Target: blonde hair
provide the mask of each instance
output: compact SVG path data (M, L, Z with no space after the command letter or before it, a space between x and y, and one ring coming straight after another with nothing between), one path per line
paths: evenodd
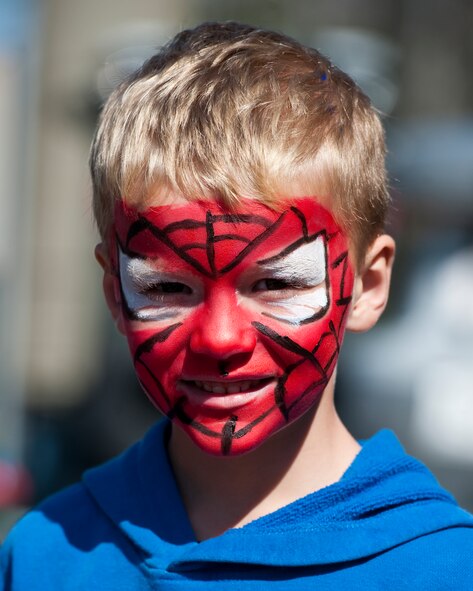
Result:
M112 93L103 110L92 146L90 161L93 185L94 212L100 233L104 238L113 223L114 200L121 199L140 210L156 204L156 197L150 197L155 187L193 199L219 199L232 208L243 198L255 199L277 209L284 197L314 195L329 207L355 247L357 263L376 235L382 232L389 198L386 186L384 133L378 116L367 97L353 81L316 50L306 47L284 35L234 23L205 23L193 29L181 32Z

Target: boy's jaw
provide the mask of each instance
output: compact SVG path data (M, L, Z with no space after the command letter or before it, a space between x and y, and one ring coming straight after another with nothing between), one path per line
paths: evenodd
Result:
M312 198L295 199L282 211L275 212L260 204L246 200L236 214L213 202L187 203L181 206L156 207L141 213L120 203L116 210L116 233L113 238L116 271L121 276L121 295L127 335L139 379L150 399L191 437L200 448L212 454L234 455L250 451L317 403L336 365L351 295L353 275L347 252L347 240L327 211ZM267 278L263 275L254 292L248 289L249 282L265 264L280 279L281 272L279 261L318 239L324 243L326 304L318 292L318 305L304 316L310 289L298 285L279 302L272 291L266 292ZM152 268L157 262L171 274L176 273L174 284L190 284L189 292L200 295L196 300L187 292L155 295L156 318L167 317L154 321L152 305L147 306L148 320L140 320L136 310L130 308L131 297L123 289L126 265L121 267L119 262L122 250L130 260L138 257ZM222 360L229 369L223 374L217 369Z

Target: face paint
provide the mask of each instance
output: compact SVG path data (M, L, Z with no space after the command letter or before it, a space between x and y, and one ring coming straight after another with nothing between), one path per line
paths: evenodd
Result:
M229 211L217 203L204 201L176 206L159 206L141 213L120 203L116 207L112 255L120 284L127 336L138 378L152 402L187 433L201 449L214 454L239 454L251 450L317 403L336 365L353 285L353 272L349 262L347 240L329 213L311 197L293 201L281 212L275 212L263 205L247 200L235 211Z

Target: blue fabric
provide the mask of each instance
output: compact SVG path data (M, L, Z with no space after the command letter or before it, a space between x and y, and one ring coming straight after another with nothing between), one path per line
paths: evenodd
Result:
M204 542L197 542L186 514L165 451L166 421L153 428L143 440L112 461L85 474L82 482L54 496L24 517L11 532L0 553L3 591L141 590L224 589L348 589L353 590L390 589L473 590L473 517L458 507L452 497L438 485L434 477L421 463L406 455L392 432L383 431L363 444L362 450L340 481L245 526Z

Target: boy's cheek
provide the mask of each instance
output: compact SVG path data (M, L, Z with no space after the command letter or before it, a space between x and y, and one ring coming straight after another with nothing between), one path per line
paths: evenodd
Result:
M169 413L175 403L175 398L170 383L176 380L182 366L184 353L183 342L182 326L179 322L165 326L150 323L149 327L143 328L143 322L127 320L125 324L126 328L126 335L132 358L133 365L139 381L150 400L162 413Z
M135 364L142 357L150 355L156 356L159 351L159 366L166 367L170 363L185 346L186 337L188 332L187 321L179 319L165 323L161 322L144 322L137 320L131 320L125 316L124 324L129 347Z

